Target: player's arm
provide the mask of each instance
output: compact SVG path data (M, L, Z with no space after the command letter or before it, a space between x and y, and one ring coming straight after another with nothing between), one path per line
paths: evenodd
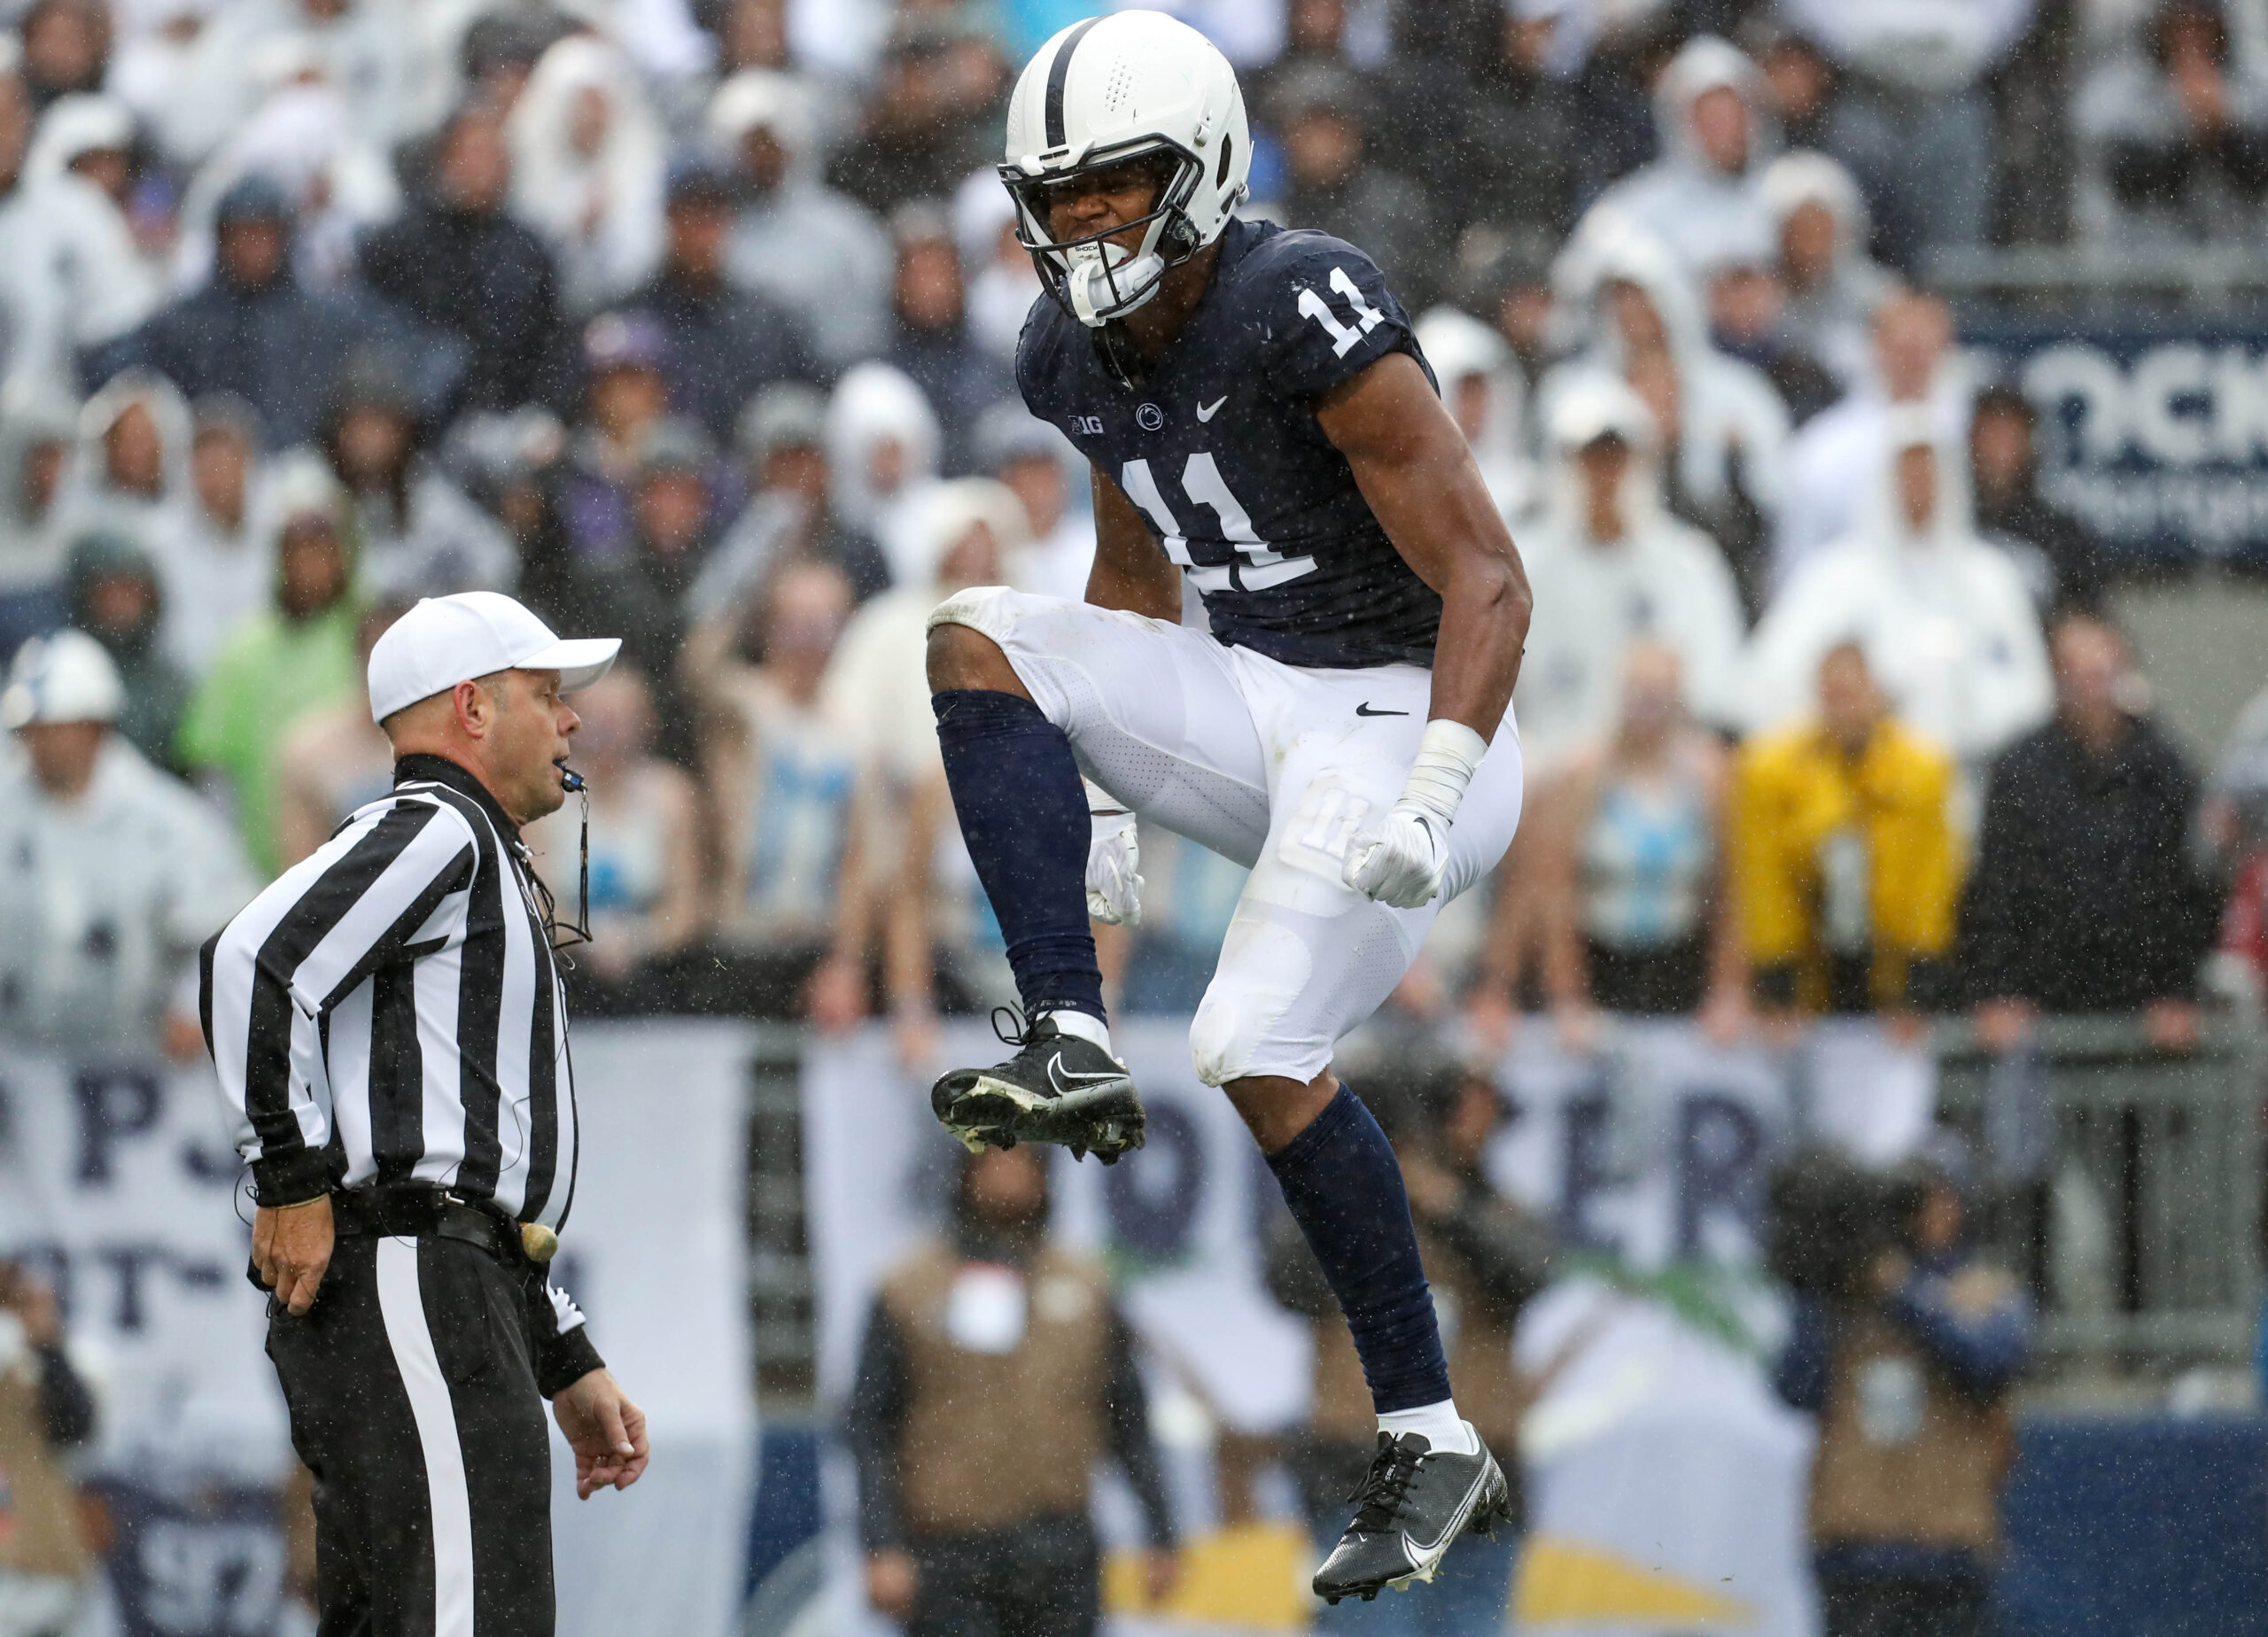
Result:
M1091 470L1097 548L1085 594L1086 602L1099 607L1125 610L1178 625L1182 609L1181 572L1149 530L1146 520L1115 482L1097 468Z
M1520 559L1456 427L1417 361L1399 350L1384 355L1323 392L1317 401L1317 423L1346 458L1371 510L1410 568L1442 597L1428 719L1401 796L1376 826L1355 835L1342 865L1342 880L1371 898L1396 908L1418 908L1441 892L1448 870L1449 833L1464 795L1509 706L1529 624L1532 597Z
M1517 548L1480 477L1464 438L1418 362L1405 353L1390 353L1324 394L1316 406L1317 420L1327 438L1346 456L1363 494L1394 546L1414 571L1442 598L1444 607L1435 652L1430 718L1462 723L1488 740L1504 717L1517 679L1532 609L1531 594Z

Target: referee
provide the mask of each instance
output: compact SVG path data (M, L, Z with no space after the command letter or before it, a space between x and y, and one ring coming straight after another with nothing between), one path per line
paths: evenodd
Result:
M512 598L474 592L422 601L380 638L369 659L369 704L397 756L392 794L359 809L329 842L269 887L202 950L202 1026L223 1085L250 1126L242 1145L255 1183L252 1272L271 1295L268 1347L287 1400L294 1446L315 1477L319 1631L325 1637L548 1637L554 1628L548 1445L540 1394L576 1455L578 1495L634 1483L649 1460L643 1414L617 1388L587 1336L582 1313L544 1272L574 1196L579 1146L563 990L552 951L548 895L533 873L519 827L562 805L574 713L562 698L608 670L618 640L562 640Z

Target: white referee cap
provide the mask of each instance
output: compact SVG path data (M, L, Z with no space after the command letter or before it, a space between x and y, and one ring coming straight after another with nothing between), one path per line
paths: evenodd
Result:
M475 591L423 600L390 626L373 646L369 663L368 685L373 721L380 723L400 710L464 682L509 669L555 670L561 673L561 692L569 694L595 682L610 667L621 646L620 638L561 639L522 603L500 593Z
M12 730L32 725L115 721L124 705L124 693L119 675L108 653L94 638L76 630L66 629L22 642L14 659L4 694L0 694L0 726Z

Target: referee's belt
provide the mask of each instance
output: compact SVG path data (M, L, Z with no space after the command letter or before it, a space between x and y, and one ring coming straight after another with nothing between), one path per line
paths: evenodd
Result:
M383 1189L359 1188L334 1192L330 1197L335 1235L343 1237L443 1237L468 1243L507 1263L548 1263L556 1248L556 1235L540 1224L517 1224L497 1210L470 1204L437 1189L399 1188Z

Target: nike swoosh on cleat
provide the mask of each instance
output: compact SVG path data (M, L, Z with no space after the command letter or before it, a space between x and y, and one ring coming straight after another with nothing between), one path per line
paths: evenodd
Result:
M1374 710L1366 701L1357 706L1355 713L1359 717L1370 718L1381 717L1409 717L1411 713L1407 710Z
M1226 402L1225 394L1209 406L1200 405L1197 407L1196 414L1200 423L1208 422Z
M1049 1059L1048 1074L1050 1081L1059 1093L1067 1094L1077 1084L1090 1084L1118 1078L1118 1071L1108 1071L1089 1074L1074 1073L1067 1075L1060 1069L1060 1058Z

